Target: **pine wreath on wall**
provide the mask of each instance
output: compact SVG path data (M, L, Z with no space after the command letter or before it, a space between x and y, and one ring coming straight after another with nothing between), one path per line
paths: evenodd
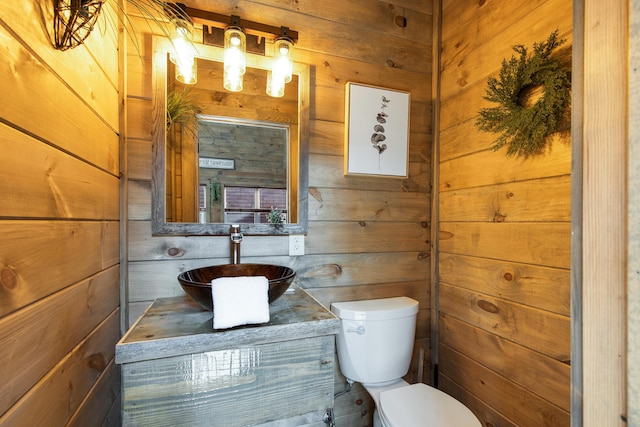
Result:
M551 56L553 50L563 44L566 40L558 40L558 29L543 43L534 43L531 56L523 45L517 45L512 48L517 53L509 61L503 60L499 78L489 78L485 99L500 105L481 109L476 124L479 130L500 134L491 147L495 151L507 145L507 156L513 155L526 157L542 153L548 136L558 131L571 101L571 83L570 70L564 67L558 59ZM537 88L542 88L542 94L531 106L525 102L526 94Z

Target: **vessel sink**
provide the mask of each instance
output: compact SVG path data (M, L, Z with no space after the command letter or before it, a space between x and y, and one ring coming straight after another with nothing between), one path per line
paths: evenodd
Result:
M267 264L224 264L219 265L203 267L187 271L182 273L178 276L178 280L186 294L202 306L205 310L212 311L213 307L211 288L211 281L216 278L225 277L254 276L265 276L269 281L268 298L270 304L279 298L289 287L295 276L295 272L291 268L283 266Z

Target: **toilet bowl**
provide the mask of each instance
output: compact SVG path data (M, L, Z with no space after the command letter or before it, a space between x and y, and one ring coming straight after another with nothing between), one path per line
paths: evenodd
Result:
M408 372L411 359L414 341L418 302L408 297L397 297L380 299L331 303L331 309L341 320L341 330L337 338L338 359L341 371L349 381L360 382L375 402L374 427L481 427L481 423L469 409L452 397L441 391L422 383L410 385L401 378Z
M384 391L379 394L379 400L377 404L377 413L381 427L425 427L429 426L448 427L481 427L481 423L469 409L448 394L422 383L408 384L399 387ZM374 426L376 426L376 421L374 417Z

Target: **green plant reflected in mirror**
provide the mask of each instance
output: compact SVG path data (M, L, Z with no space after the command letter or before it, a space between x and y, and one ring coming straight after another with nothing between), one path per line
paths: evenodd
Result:
M157 234L198 235L228 235L230 223L240 223L244 234L306 234L307 220L307 161L309 76L308 66L295 64L294 77L287 87L283 98L271 98L265 93L268 63L265 57L248 55L243 91L238 93L227 92L223 87L222 49L198 44L197 70L198 80L197 85L183 85L175 80L173 64L168 59L169 41L154 36L153 81L154 91L153 161L152 178L152 233ZM274 211L279 212L280 222L274 222Z

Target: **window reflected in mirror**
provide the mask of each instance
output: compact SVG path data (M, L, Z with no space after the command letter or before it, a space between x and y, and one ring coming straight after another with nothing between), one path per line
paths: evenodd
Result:
M288 221L287 172L288 161L287 150L289 138L289 125L248 121L239 122L217 117L198 115L198 181L199 191L197 216L200 223L269 223L267 213L275 209L282 213L284 222Z

